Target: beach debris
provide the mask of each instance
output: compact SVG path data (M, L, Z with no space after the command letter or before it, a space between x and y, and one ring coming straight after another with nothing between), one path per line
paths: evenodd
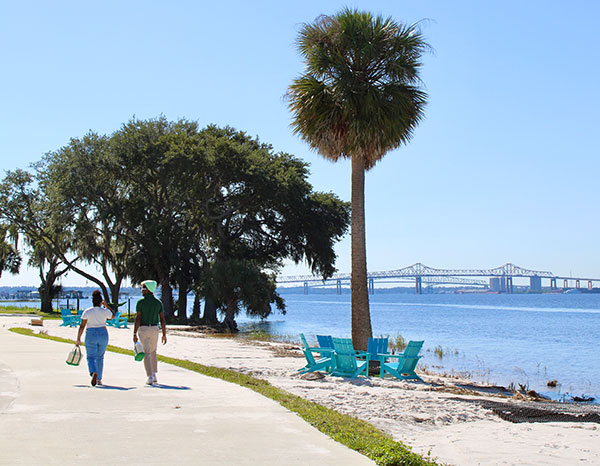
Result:
M556 381L558 380L555 379L548 381L547 384L548 387L552 387L552 388L556 387L558 382Z
M318 371L313 371L315 372L310 372L305 374L300 377L301 378L305 380L319 380L325 378L324 374Z
M574 396L573 399L574 402L591 402L595 400L595 398L594 397L590 397L583 395L581 395L581 397L577 396Z

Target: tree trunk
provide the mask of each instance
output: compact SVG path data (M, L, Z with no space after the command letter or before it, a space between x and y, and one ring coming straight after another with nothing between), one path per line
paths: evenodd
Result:
M173 317L173 298L171 285L169 284L168 279L164 279L161 283L161 299L163 306L166 319Z
M351 295L352 317L352 338L355 349L367 351L368 340L372 335L372 330L369 306L369 300L367 282L366 242L365 219L365 197L364 193L365 183L365 169L364 158L357 156L352 156L351 213Z
M41 311L45 313L50 313L53 311L52 302L52 287L48 288L44 282L38 289L40 294L41 306Z
M225 316L223 324L233 333L238 332L237 324L235 320L236 315L238 310L238 303L235 298L231 298L226 308Z
M217 307L213 299L207 296L205 299L205 304L203 318L207 323L214 324L218 322L217 315Z
M109 305L112 304L114 305L113 310L116 312L118 309L119 300L120 288L121 280L119 280L114 284L109 283L110 300ZM105 299L106 301L106 297L105 295Z
M199 320L200 316L200 298L197 292L195 292L194 295L194 300L191 318L194 320Z
M187 319L187 288L188 284L183 280L178 283L179 290L177 308L177 314L178 318L183 319Z

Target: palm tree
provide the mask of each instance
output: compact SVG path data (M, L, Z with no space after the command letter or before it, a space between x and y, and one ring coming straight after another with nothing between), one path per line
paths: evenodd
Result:
M427 96L420 88L421 82L419 74L421 56L429 47L416 25L403 25L392 20L351 9L345 9L334 16L321 16L311 24L303 24L296 43L306 66L305 72L289 86L288 95L289 106L293 114L292 129L323 157L336 161L342 158L350 158L352 173L351 216L352 298L352 337L356 348L366 349L368 340L372 334L367 283L364 204L364 174L389 151L409 141L416 126L423 116Z
M16 233L13 229L6 225L0 225L0 277L5 270L14 275L19 272L22 259L17 249L17 244L18 238Z

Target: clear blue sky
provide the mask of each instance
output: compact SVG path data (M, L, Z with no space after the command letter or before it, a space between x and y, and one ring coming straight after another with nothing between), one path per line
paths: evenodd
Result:
M410 144L390 153L366 176L368 267L373 271L401 268L419 262L438 268L492 268L508 262L561 275L600 277L598 192L600 165L597 136L600 112L600 38L597 22L600 17L600 3L589 1L508 1L496 2L431 0L423 1L244 1L210 2L191 1L17 2L0 0L0 171L24 167L90 130L109 134L133 116L143 119L164 115L171 121L182 117L204 124L230 125L310 162L313 187L350 199L350 164L326 162L290 132L290 113L283 99L287 86L303 69L294 44L300 24L348 6L364 9L410 23L422 20L422 31L435 51L425 57L422 77L430 98L425 117ZM350 272L350 245L348 237L337 246L339 271ZM0 285L37 284L35 273L24 272L19 276L2 275ZM86 283L75 275L69 275L62 284L75 286ZM304 268L286 267L285 273L304 273Z

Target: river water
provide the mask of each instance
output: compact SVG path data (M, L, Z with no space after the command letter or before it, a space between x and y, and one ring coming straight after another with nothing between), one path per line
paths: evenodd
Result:
M522 385L553 398L568 400L573 396L594 396L597 403L600 397L600 294L569 293L565 294L417 294L392 292L377 292L369 297L374 336L401 336L408 340L424 340L422 366L441 372L469 375L474 381L508 386L512 383L517 388ZM324 292L305 294L283 290L281 292L287 304L287 315L275 314L263 321L239 315L238 322L242 331L259 330L284 339L299 340L298 333L304 333L311 340L317 333L350 338L351 330L351 309L349 293L338 295ZM549 380L556 380L559 384L554 390L546 386ZM132 297L130 306L133 311L138 297ZM81 307L89 305L88 300L82 300Z
M553 398L569 400L573 396L594 396L598 402L600 395L600 294L439 294L377 293L370 296L371 317L374 336L402 336L407 340L425 340L421 364L440 372L451 372L468 375L475 381L509 386L512 382L518 389L520 384ZM254 324L248 319L239 319L247 327L252 325L272 334L295 337L301 332L308 335L327 334L348 338L351 333L351 307L349 294L295 294L282 291L288 307L286 316L278 314L259 324ZM546 386L549 380L556 380L559 384L554 390Z

